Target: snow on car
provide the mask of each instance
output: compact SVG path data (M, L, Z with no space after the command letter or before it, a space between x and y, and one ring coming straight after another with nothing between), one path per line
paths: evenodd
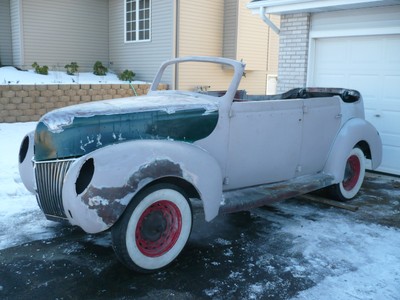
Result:
M218 214L243 210L324 188L339 200L349 200L356 196L363 181L367 159L371 160L371 169L377 168L381 162L382 148L380 137L375 128L365 120L362 97L357 91L348 89L306 88L295 89L283 94L270 96L252 96L238 89L246 65L241 62L223 58L201 57L189 57L167 61L160 67L147 96L102 101L66 107L48 113L41 118L34 132L29 133L22 141L19 156L21 178L27 189L36 194L39 206L48 219L67 222L80 227L88 233L96 233L111 229L114 249L117 256L127 267L140 272L156 271L169 265L183 249L191 233L193 216L192 201L201 201L207 222L213 220ZM232 80L226 91L157 91L166 67L186 63L204 63L219 64L232 69Z

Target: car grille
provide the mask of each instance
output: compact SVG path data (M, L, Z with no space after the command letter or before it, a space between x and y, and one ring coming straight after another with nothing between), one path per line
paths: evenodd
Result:
M74 162L73 158L72 160L62 160L42 162L35 162L35 172L37 191L36 198L41 209L48 218L61 218L65 219L67 218L63 208L62 193L64 178L70 166Z

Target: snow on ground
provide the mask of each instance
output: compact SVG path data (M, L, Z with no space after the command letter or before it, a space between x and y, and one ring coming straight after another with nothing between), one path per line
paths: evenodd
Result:
M316 210L314 206L298 204L289 201L278 204L280 213L272 213L259 208L250 214L254 224L261 220L266 220L274 225L270 228L260 227L258 234L265 235L265 246L253 248L251 244L246 246L247 258L255 257L252 263L247 262L252 275L259 267L269 274L276 272L276 267L271 262L276 261L295 277L309 279L316 285L299 293L295 299L375 299L400 299L400 229L393 228L352 219L346 214L332 210ZM57 236L57 223L47 221L39 209L34 196L25 189L19 177L17 158L20 142L26 133L34 129L36 123L23 123L7 124L1 123L0 131L0 249L4 249L36 240L42 240ZM276 283L261 279L248 285L247 299L259 299L266 295L280 295ZM232 271L227 278L214 278L215 287L204 291L207 296L213 298L223 285L242 286L246 284L241 271ZM287 236L279 256L272 258L267 246L273 244L272 230L275 225L280 235ZM226 248L222 255L231 260L235 250L233 242L218 237L214 243ZM210 262L214 267L219 262Z
M18 123L14 124L0 123L0 188L0 249L3 249L33 240L38 240L51 237L53 234L50 228L55 225L45 219L40 211L36 202L35 196L27 191L21 181L18 170L18 155L20 143L26 133L34 129L35 123Z
M294 214L294 221L282 227L282 231L294 236L292 253L300 253L307 262L299 264L292 260L290 268L296 271L297 276L307 276L319 284L314 287L301 293L294 299L322 299L326 300L353 299L400 299L400 230L373 224L358 223L353 220L348 220L339 214L331 213L327 214L322 211L316 214L310 219L306 208L299 210L287 209L283 204L283 210ZM315 274L307 274L311 268Z
M98 83L105 84L118 84L127 83L126 81L122 81L118 79L117 75L110 72L103 76L97 76L92 73L88 72L81 72L76 75L68 75L64 72L60 71L49 71L49 75L43 75L35 73L34 70L22 71L17 70L13 67L2 67L0 70L0 85L29 84L94 84ZM132 84L142 84L147 83L142 81L133 81Z
M314 206L297 201L284 201L274 205L274 211L263 208L252 210L250 224L260 224L255 229L261 243L249 241L246 237L232 243L219 238L214 240L213 245L227 246L223 252L226 261L238 259L236 244L245 245L244 254L241 255L243 268L232 270L228 277L212 279L214 286L204 291L206 295L215 299L221 299L221 293L231 287L246 286L247 293L241 296L245 299L287 299L288 285L305 282L311 287L300 292L291 300L384 300L400 300L400 229L393 228L354 219L354 213L333 209L319 209ZM394 191L392 199L398 199L400 193ZM252 280L246 279L249 273Z

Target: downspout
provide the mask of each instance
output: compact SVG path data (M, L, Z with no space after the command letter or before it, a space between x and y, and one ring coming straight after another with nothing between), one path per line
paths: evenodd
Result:
M175 0L174 7L175 14L174 15L174 46L173 44L174 50L174 58L178 58L179 56L179 42L180 44L179 37L179 32L180 28L179 27L180 9L180 5L179 0ZM178 64L174 64L173 79L173 85L174 86L171 88L175 90L179 88L179 84L178 81L179 77L179 73Z
M280 29L266 16L265 11L265 7L260 7L259 13L260 17L272 30L279 35L280 33Z

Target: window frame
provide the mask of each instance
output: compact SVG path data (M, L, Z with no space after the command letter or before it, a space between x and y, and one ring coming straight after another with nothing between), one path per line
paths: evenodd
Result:
M139 19L139 13L140 1L146 1L144 0L124 0L124 42L127 43L133 43L150 42L152 38L152 1L148 0L149 2L149 18L148 16L149 23L148 32L149 30L149 35L148 39L139 39L139 33L140 31L139 26L139 22L144 20L146 19ZM127 29L128 22L127 17L127 7L128 1L132 3L132 5L136 5L135 12L136 10L136 27L134 31L133 30L129 31ZM133 39L129 40L127 38L127 33L130 32L135 32L136 36L136 38L134 41Z

